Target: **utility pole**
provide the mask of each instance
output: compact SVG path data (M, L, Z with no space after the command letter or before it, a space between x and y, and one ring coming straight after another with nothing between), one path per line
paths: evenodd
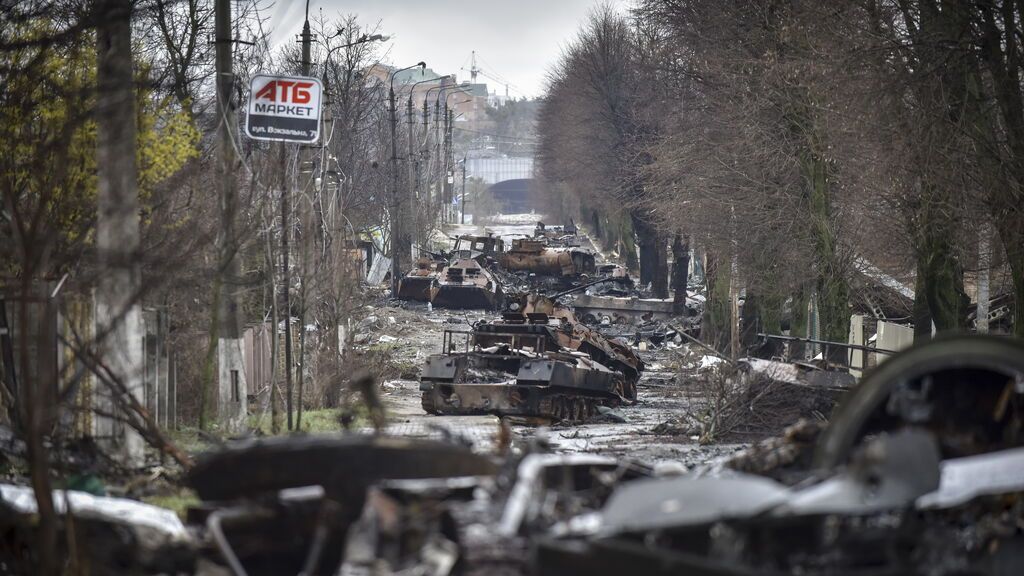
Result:
M410 95L407 101L408 149L407 165L408 169L407 181L408 195L408 202L411 226L407 234L409 255L412 260L412 248L415 243L415 237L418 231L417 223L418 217L418 212L416 204L416 190L414 182L415 178L414 172L416 168L414 165L414 140L415 126L411 92L412 88L410 88Z
M281 153L282 159L281 166L282 174L281 205L282 249L283 281L284 285L282 290L283 304L282 309L285 322L284 330L285 380L285 407L287 415L287 429L292 431L292 369L293 365L292 352L290 296L290 272L289 257L290 247L289 243L290 229L290 202L289 183L286 179L285 172L287 168L287 147L285 143L281 143Z
M216 185L220 202L220 229L217 239L219 262L215 284L218 292L215 312L217 319L218 380L217 411L219 421L230 431L238 431L245 425L246 393L239 299L239 287L241 271L238 236L235 229L235 219L240 210L237 195L236 175L240 165L234 140L238 132L236 106L233 97L234 80L231 0L217 0L215 7L216 59L216 80L218 127L216 174Z
M454 216L452 207L452 203L454 192L454 168L452 138L452 130L454 119L454 111L448 108L446 99L445 103L446 119L445 134L444 173L444 181L443 183L445 191L444 198L445 205L444 212L447 216L446 221L454 221Z
M293 421L294 396L293 375L294 364L293 357L293 342L291 328L291 304L290 300L291 278L289 260L289 239L291 224L291 217L290 194L287 185L282 190L282 225L283 275L285 284L283 292L284 298L285 330L285 361L286 375L285 379L287 423L288 430L293 430L295 426L301 422L301 414L298 415L298 422ZM301 45L301 71L303 76L308 76L311 63L311 32L308 18L309 0L306 4L306 15L300 37ZM304 150L299 148L298 168L294 177L298 178L306 156ZM299 403L301 411L301 384ZM304 245L304 235L302 239Z
M392 202L390 237L392 265L391 291L392 297L397 297L401 271L400 257L401 253L401 231L400 198L398 188L398 179L396 130L397 126L395 94L393 86L393 76L389 92L389 110L391 146Z
M465 224L466 189L466 181L467 159L465 155L462 162L462 175L461 206L461 211L460 224Z
M400 72L418 67L425 70L426 62L420 62L415 65L393 71L390 76L389 89L389 112L391 143L391 159L392 201L390 238L392 262L391 279L392 297L396 297L402 268L400 263L402 250L401 204L401 197L399 190L397 143L396 137L397 125L396 98L394 88L394 78Z
M435 162L437 166L436 172L437 176L435 193L438 206L441 210L442 222L444 217L443 208L443 195L444 185L442 151L442 134L441 130L442 124L439 100L435 100L434 113L434 133L435 137L434 142L435 151L434 149ZM443 88L438 95L443 94Z

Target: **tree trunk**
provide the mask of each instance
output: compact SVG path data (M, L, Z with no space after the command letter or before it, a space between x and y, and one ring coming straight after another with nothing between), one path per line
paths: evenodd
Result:
M1002 236L1012 238L1014 243L1010 246L1004 239L1004 247L1011 273L1015 306L1013 334L1024 339L1024 233L1019 224L1015 233L1008 231Z
M967 308L970 302L964 290L963 271L952 244L954 225L947 211L947 203L931 192L920 214L917 248L918 267L924 286L923 296L928 304L929 314L937 333L949 331L965 330L967 326Z
M674 237L672 247L673 258L672 279L672 287L674 296L673 305L673 310L674 314L679 315L685 313L686 307L689 262L690 258L689 253L690 251L688 238L678 233Z
M850 315L847 281L839 258L833 224L830 183L826 161L819 155L808 150L802 154L802 161L808 188L809 213L814 241L816 261L816 282L818 306L820 313L823 339L832 341L845 342L848 336Z
M917 264L917 269L915 281L915 295L913 304L914 342L922 342L931 338L932 334L932 319L927 296L927 274L923 265L923 261L919 258Z
M272 233L266 232L266 260L271 306L271 324L270 338L271 356L269 400L271 415L271 433L276 434L280 433L281 423L280 408L278 394L278 382L277 373L279 361L279 314L276 275L274 271L276 267L273 248Z
M708 284L708 290L701 330L701 339L706 343L721 352L725 352L730 344L731 328L730 272L728 266L720 266L717 258L708 253L706 276Z
M991 257L991 231L988 223L983 221L979 232L977 284L977 302L975 328L978 333L989 333L989 328L988 314L989 316Z
M666 241L646 219L645 216L636 211L631 211L631 221L640 251L640 281L642 285L651 285L653 295L657 298L668 298L668 275Z

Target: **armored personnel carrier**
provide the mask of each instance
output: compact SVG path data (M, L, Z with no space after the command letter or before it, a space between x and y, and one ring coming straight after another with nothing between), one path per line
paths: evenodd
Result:
M431 296L431 302L435 307L461 309L495 309L501 306L502 290L500 285L493 276L478 260L471 258L456 258L443 269L437 280Z
M481 309L494 309L501 306L502 287L487 268L495 266L497 256L503 252L503 240L492 235L463 235L456 238L453 250L449 253L431 254L418 260L415 267L400 280L397 298L404 300L430 302L435 306L446 308Z
M558 346L557 327L533 323L514 324L501 321L478 325L470 333L447 331L444 336L445 350L453 350L460 335L466 340L464 351L434 355L428 358L421 376L422 406L427 413L456 415L493 414L504 416L534 417L562 421L582 421L595 414L599 405L615 406L625 401L623 375L599 363L584 353L569 351Z
M471 331L445 331L443 342L445 353L428 357L421 376L422 406L427 413L456 415L493 414L575 422L582 421L595 414L599 406L614 406L636 399L636 384L644 363L627 347L607 339L576 321L569 310L539 296L512 299L501 320L477 323ZM460 352L456 350L459 339L464 346Z
M437 283L447 263L446 259L435 254L417 259L415 267L400 280L397 297L402 300L429 302L437 288Z

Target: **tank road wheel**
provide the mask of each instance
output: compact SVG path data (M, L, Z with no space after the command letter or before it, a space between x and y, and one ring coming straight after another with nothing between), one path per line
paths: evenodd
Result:
M633 401L637 399L637 381L630 381L625 383L626 393L622 395L627 399Z
M540 416L550 417L554 417L557 410L557 403L555 398L549 397L543 397L538 404L538 412Z
M432 392L426 392L426 391L422 393L421 400L421 405L423 409L426 413L435 415L439 414L436 408L434 400L434 396Z
M568 399L564 396L558 396L556 402L557 407L555 416L557 420L564 422L570 421L571 416Z
M619 380L616 384L613 392L618 396L622 397L626 397L626 389L627 383L623 380Z

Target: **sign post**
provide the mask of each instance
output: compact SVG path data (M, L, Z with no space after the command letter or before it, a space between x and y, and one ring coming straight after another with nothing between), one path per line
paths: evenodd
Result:
M272 76L258 75L252 78L250 85L250 96L247 110L246 133L251 139L311 144L319 140L320 124L322 84L317 78L308 77Z

